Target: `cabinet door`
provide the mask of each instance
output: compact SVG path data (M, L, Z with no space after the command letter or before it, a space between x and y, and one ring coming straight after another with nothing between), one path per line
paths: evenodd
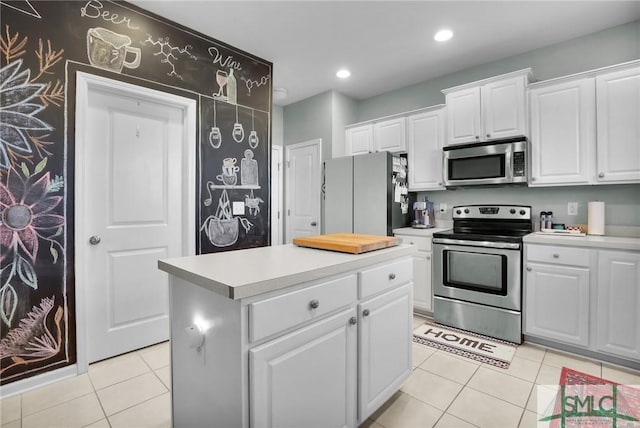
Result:
M402 117L374 123L374 136L373 138L375 151L406 152L406 118Z
M599 182L640 182L640 67L628 70L620 71L601 75L596 78L597 102L597 131L598 151L597 164L598 172L597 176Z
M623 252L601 250L598 257L597 312L597 349L606 352L638 361L640 357L640 313L638 309L640 305L640 254Z
M483 134L479 137L486 140L526 135L525 122L526 113L525 92L526 84L525 77L517 77L488 83L481 87L482 113L482 124Z
M250 350L250 425L254 427L354 427L356 423L356 397L357 325L350 323L350 319L356 316L355 309L350 309Z
M593 78L588 78L547 87L535 88L530 91L531 117L531 163L532 171L531 186L566 184L587 184L593 179L593 159L595 148L595 86Z
M373 151L373 125L371 124L364 125L346 129L345 142L346 142L345 155L356 155L369 153Z
M458 144L479 141L481 131L480 100L480 87L473 87L466 89L457 91L446 94L447 123L448 144Z
M437 190L444 189L443 182L443 156L442 147L444 140L444 108L435 111L409 116L407 120L408 126L408 179L410 191L429 190Z
M428 312L433 312L432 273L432 269L431 252L420 251L413 257L414 269L413 305L415 309Z
M589 345L589 269L563 266L527 263L525 279L525 333L540 337L585 347Z
M360 320L359 335L359 344L360 348L358 386L359 395L358 402L358 419L359 423L363 422L369 415L392 396L411 373L412 347L412 301L411 296L412 284L410 283L362 303L358 307Z

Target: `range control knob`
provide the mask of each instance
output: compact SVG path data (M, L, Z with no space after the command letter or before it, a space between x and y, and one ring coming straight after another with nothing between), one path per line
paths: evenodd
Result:
M461 210L459 209L457 209L456 212L456 214L460 215L461 214Z
M469 214L469 209L465 209L464 212L465 214Z
M517 213L516 212L516 211L513 207L511 210L510 208L510 213L513 214Z
M520 215L524 216L526 213L526 211L524 210L520 210L519 213Z

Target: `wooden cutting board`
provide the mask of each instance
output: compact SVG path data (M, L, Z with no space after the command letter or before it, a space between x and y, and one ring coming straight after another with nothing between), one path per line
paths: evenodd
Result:
M376 235L342 233L330 234L302 237L293 239L293 244L304 247L328 250L348 253L357 254L390 247L397 245L397 241L395 237Z

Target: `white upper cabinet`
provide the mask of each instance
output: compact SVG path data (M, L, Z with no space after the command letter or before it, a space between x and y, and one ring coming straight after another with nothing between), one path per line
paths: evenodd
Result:
M640 182L640 61L632 62L533 84L529 88L529 95L531 115L531 186L603 184Z
M374 151L406 152L406 121L405 117L400 117L374 123L374 135L373 139L374 145Z
M597 133L598 142L597 153L597 181L603 183L640 182L640 65L632 68L599 75L596 79Z
M442 148L444 140L444 117L445 111L442 105L424 112L412 115L407 118L408 134L407 152L408 156L409 191L440 190L444 189L442 176L443 160Z
M595 101L594 81L591 77L577 80L537 87L530 89L531 135L531 186L562 184L588 184L594 175L591 160L595 149Z
M354 155L370 153L374 150L373 140L374 140L373 124L366 124L359 126L351 127L346 129L345 141L346 145L345 150L345 155Z
M531 70L527 69L456 87L443 90L446 99L448 144L458 144L483 141L526 135L527 116L526 101L526 89L528 82L532 79Z

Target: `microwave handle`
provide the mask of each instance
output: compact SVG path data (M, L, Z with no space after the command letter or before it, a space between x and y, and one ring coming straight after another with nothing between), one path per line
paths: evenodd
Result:
M507 150L505 154L506 158L506 165L507 167L505 173L506 178L510 180L511 179L513 178L513 169L512 150L510 149L508 150Z

